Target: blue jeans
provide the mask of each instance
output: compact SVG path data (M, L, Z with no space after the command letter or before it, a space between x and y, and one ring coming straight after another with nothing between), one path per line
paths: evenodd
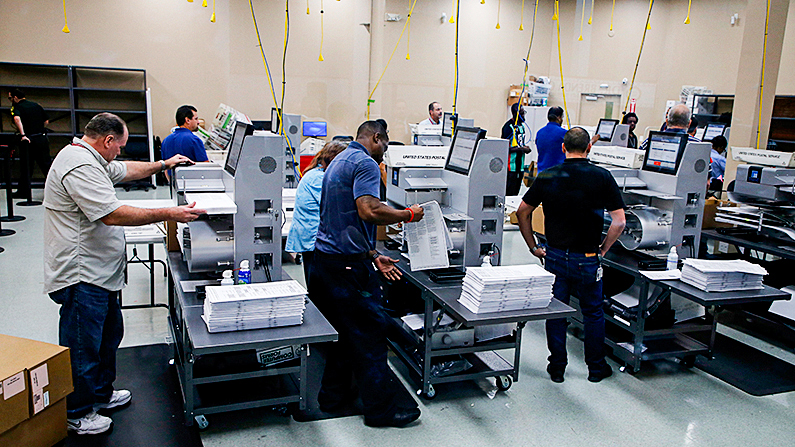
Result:
M70 348L72 374L74 390L67 398L67 416L71 419L79 418L93 411L93 405L99 403L107 403L112 395L114 381L116 377L116 353L123 336L123 321L117 291L112 292L90 284L82 282L48 294L53 301L61 305L59 328L59 344Z
M329 259L316 251L310 268L309 296L318 308L339 333L339 341L328 344L327 356L318 401L322 406L332 406L352 400L352 377L356 380L364 408L364 415L368 418L379 418L388 417L396 411L395 399L396 387L387 364L386 317L382 307L383 298L379 276L370 260L344 261Z
M546 251L545 268L556 276L553 288L553 296L567 305L572 293L578 298L583 317L584 329L585 360L591 372L602 372L607 366L604 357L604 347L605 329L601 278L597 279L597 271L601 265L598 256L587 256L583 253L576 253L548 247ZM567 364L566 337L568 319L562 318L546 321L547 342L550 355L548 359L552 368L564 370Z

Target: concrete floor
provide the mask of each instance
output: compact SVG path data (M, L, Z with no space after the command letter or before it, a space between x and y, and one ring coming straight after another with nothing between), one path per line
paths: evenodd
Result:
M403 429L373 429L365 427L360 416L302 424L264 410L208 416L210 427L200 435L205 446L436 446L590 446L777 446L794 445L791 426L795 417L795 392L756 398L696 369L687 369L672 360L650 362L635 376L619 373L597 385L587 381L581 341L569 337L570 362L564 384L553 384L545 373L546 353L543 323L530 323L524 330L520 380L506 392L498 392L492 380L438 386L435 401L418 400L423 413L419 423ZM29 208L15 207L16 213L28 217L24 222L2 224L18 234L0 239L0 276L0 333L57 343L58 306L42 293L42 206ZM166 309L124 310L125 334L122 346L162 343L167 339ZM124 304L149 301L148 271L139 264L130 266L130 282L124 293ZM517 232L506 232L503 251L506 265L532 261ZM795 363L795 355L721 326L720 331ZM167 198L169 194L163 187L149 193L119 191L120 199ZM157 301L166 302L165 280L157 266ZM300 265L284 267L294 278L303 281ZM146 246L139 246L139 254L145 255ZM5 203L5 195L0 192L0 205ZM162 247L157 247L157 256L163 257ZM42 191L37 189L34 193L40 200ZM416 385L405 383L412 391Z

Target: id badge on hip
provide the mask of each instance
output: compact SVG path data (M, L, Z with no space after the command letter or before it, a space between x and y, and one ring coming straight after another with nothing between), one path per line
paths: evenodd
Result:
M601 281L603 274L603 269L601 265L599 265L596 271L596 282L597 282Z

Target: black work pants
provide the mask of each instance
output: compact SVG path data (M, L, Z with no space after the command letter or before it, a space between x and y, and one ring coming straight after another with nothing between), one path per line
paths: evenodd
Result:
M29 137L30 143L22 141L19 145L20 150L26 153L20 153L21 159L27 158L27 166L21 165L18 191L26 196L31 189L31 180L33 176L34 163L38 165L45 179L51 165L49 142L46 135L35 135ZM27 174L23 171L27 168Z

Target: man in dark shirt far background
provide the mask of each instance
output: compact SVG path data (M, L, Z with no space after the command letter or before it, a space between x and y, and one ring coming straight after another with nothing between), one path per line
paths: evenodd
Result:
M517 212L520 230L532 255L545 260L545 268L556 276L553 288L553 297L568 305L571 292L577 296L583 316L585 339L585 360L589 369L588 381L598 382L612 374L612 369L606 362L603 348L605 335L600 259L618 238L625 225L624 205L619 188L611 174L605 169L593 165L586 159L591 146L588 132L576 126L566 133L563 140L564 162L540 173L524 197ZM567 318L546 321L547 342L550 353L547 370L553 382L562 383L567 361L566 342ZM532 226L532 213L538 205L543 205L547 245L545 249L536 244ZM603 241L602 235L605 209L613 220Z
M27 177L22 173L18 187L18 191L13 196L19 198L30 198L31 189L30 180L32 174L34 160L39 167L44 177L48 174L51 162L48 139L46 135L46 127L49 123L49 117L43 108L37 103L27 100L23 91L17 88L10 88L8 98L12 105L11 112L13 123L21 137L20 150L27 151L28 159L28 164L27 168L29 173Z

